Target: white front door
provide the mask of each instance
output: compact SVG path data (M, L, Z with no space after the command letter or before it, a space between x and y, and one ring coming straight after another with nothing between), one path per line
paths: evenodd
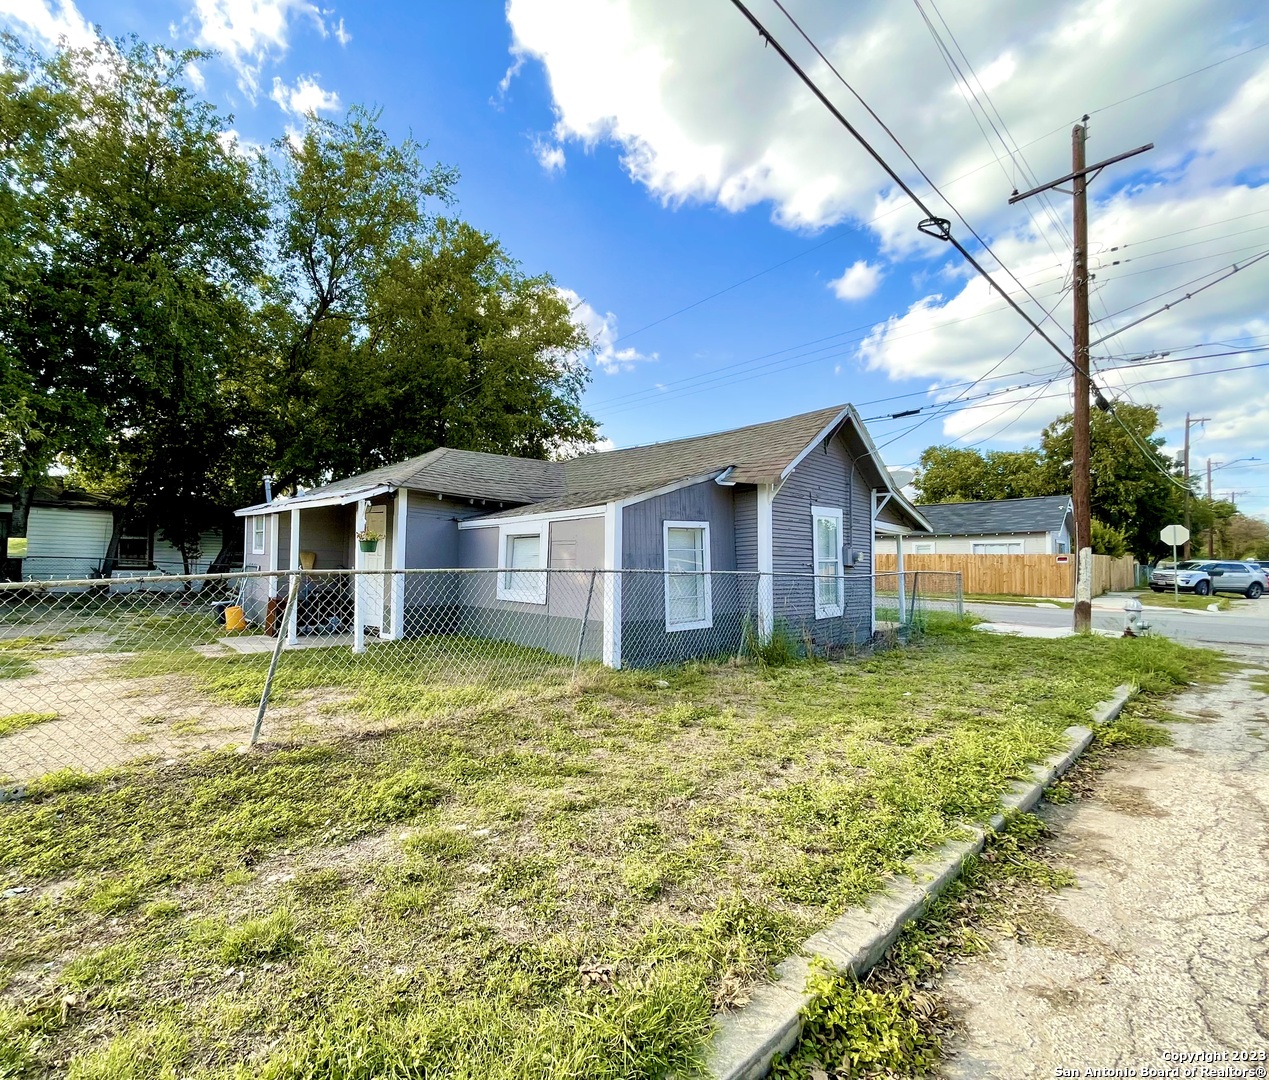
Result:
M384 576L380 573L368 573L360 577L363 620L366 627L382 632L384 615ZM381 504L368 507L366 518L366 527L384 538L379 541L375 551L363 553L363 566L366 571L384 571L386 567L387 537L387 508Z

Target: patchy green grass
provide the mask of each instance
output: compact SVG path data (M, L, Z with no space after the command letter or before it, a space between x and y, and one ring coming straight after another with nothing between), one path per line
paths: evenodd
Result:
M1160 639L999 639L935 620L921 645L852 661L696 665L652 671L586 671L578 683L447 686L373 648L358 667L331 668L300 651L279 672L283 693L314 686L343 692L361 714L393 725L362 737L119 769L93 776L67 771L32 784L28 801L0 806L0 882L32 889L5 902L0 927L0 1075L246 1077L636 1077L689 1073L701 1057L714 1011L745 999L745 988L841 910L859 903L909 861L994 810L1010 781L1059 746L1062 731L1123 681L1157 694L1221 670L1213 656ZM237 694L241 663L162 651L130 662L194 663L216 695Z
M1028 605L1043 604L1068 609L1073 608L1073 601L1069 599L1038 597L1011 596L996 594L976 594L968 593L962 598L967 602L1020 605Z
M55 712L25 712L16 714L0 715L0 737L4 737L35 726L57 720L60 716Z
M1183 591L1175 595L1172 591L1160 592L1147 589L1138 591L1137 595L1143 606L1152 607L1205 611L1215 604L1220 611L1229 610L1233 602L1228 595L1217 595L1197 596Z
M1269 695L1269 675L1261 675L1250 678L1249 682L1252 688L1263 694Z

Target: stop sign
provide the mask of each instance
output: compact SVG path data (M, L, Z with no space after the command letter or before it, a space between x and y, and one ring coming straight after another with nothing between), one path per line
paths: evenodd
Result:
M1190 539L1190 531L1181 525L1169 525L1162 529L1160 535L1163 543L1174 547L1182 546Z

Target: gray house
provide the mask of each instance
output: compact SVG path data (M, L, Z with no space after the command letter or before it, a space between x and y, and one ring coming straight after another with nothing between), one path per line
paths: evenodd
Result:
M873 536L926 531L929 523L896 490L853 406L844 405L720 433L550 462L443 448L322 487L237 511L244 520L246 561L269 571L347 568L383 572L363 576L341 615L329 620L316 602L292 617L286 632L291 639L351 621L360 648L366 632L385 641L429 634L462 634L532 645L570 656L575 650L617 668L734 650L748 619L764 635L783 619L816 644L844 643L871 634ZM257 578L244 606L252 620L265 621L278 580ZM373 551L363 551L355 535L366 528L384 538ZM393 573L411 568L449 571L429 575Z
M930 524L930 533L904 537L910 542L906 549L909 554L955 555L974 554L1069 554L1074 527L1072 501L1069 495L920 505L919 509ZM878 553L896 553L896 540L878 541Z

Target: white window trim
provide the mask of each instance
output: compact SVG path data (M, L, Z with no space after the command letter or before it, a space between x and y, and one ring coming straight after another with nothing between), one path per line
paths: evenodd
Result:
M266 518L262 516L256 516L251 519L252 537L252 554L265 554L267 542L266 535Z
M539 541L539 569L546 570L548 555L547 536L548 522L542 521L526 525L514 522L498 526L498 573L496 581L496 596L498 600L543 606L547 603L547 573L535 574L536 587L531 590L520 588L512 589L507 584L509 543L513 537L536 536Z
M977 555L984 554L1025 554L1025 544L1021 541L996 540L994 541L983 541L971 542L971 554ZM998 547L1017 548L1018 551L992 552L979 550L979 548Z
M833 507L811 506L812 555L813 573L816 579L813 583L813 596L816 620L840 616L844 613L844 569L842 555L843 533L843 516L841 508ZM822 518L835 519L838 542L835 557L837 572L835 577L837 600L836 604L821 605L819 598L819 568L820 554L817 550L817 521Z
M665 628L667 633L691 630L712 628L712 596L710 524L706 521L688 521L666 520L663 524L663 563ZM669 533L670 529L702 529L704 590L704 618L693 622L671 623L670 612Z

